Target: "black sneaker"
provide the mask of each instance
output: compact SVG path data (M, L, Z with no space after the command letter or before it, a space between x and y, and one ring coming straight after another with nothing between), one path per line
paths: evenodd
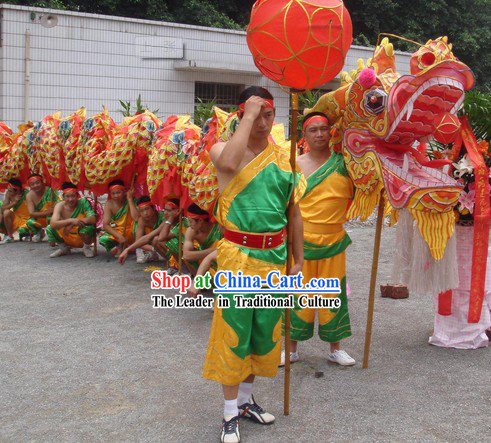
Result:
M227 421L223 420L221 436L221 443L240 443L239 422L239 416L236 416Z
M238 407L240 416L247 418L257 423L265 425L269 425L275 422L275 417L271 414L267 412L261 407L256 403L254 398L251 394L251 401L243 404Z

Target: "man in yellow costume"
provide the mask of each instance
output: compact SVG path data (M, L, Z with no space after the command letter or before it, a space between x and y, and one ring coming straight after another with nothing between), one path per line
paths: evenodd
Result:
M346 293L346 266L345 249L351 244L351 240L343 227L354 190L352 182L347 172L342 154L331 151L329 147L330 129L327 117L323 114L316 112L305 116L303 126L304 137L311 151L299 157L298 164L307 180L307 189L300 205L304 228L304 262L303 271L304 283L308 283L313 278L338 278L341 286L341 305L339 309L318 308L319 334L321 340L330 343L330 353L327 357L329 361L345 366L355 365L355 361L344 351L340 349L340 340L351 336L351 332ZM310 339L314 334L315 309L297 307L291 311L291 347L290 362L298 361L297 342ZM284 365L285 355L283 351L281 364Z
M273 143L269 138L275 117L273 98L265 88L252 87L244 90L239 99L239 125L229 142L217 144L211 148L211 158L216 168L219 187L219 196L215 210L216 219L224 229L224 238L217 244L217 257L218 271L232 271L236 276L239 270L245 275L259 275L263 280L271 270L286 274L287 247L285 229L287 222L287 210L290 197L294 192L295 204L301 197L305 188L305 181L300 173L292 173L288 150ZM255 376L275 377L280 360L281 346L281 310L261 308L236 309L232 294L223 294L230 301L230 308L222 309L216 306L204 366L204 377L222 384L224 397L224 416L220 441L228 443L240 441L239 424L239 415L261 424L272 424L276 418L257 404L252 393L252 386ZM302 221L299 206L295 205L291 222L295 233L293 240L293 254L295 262L290 274L300 273L303 263L303 248ZM256 297L250 294L245 297Z
M134 242L133 231L133 221L138 219L139 213L137 209L131 192L127 192L126 188L122 180L115 180L109 183L108 190L109 198L104 207L104 213L103 226L106 233L100 237L99 242L108 252L117 257L122 251L126 247Z
M24 226L19 229L19 235L24 236L33 235L32 242L41 242L45 235L45 228L47 228L54 210L54 206L59 200L58 194L51 187L46 186L41 175L35 173L30 175L28 182L30 190L27 194L26 199L28 210L30 217Z
M93 250L91 245L94 239L95 231L96 215L89 202L84 198L79 196L79 192L75 185L69 182L65 182L61 188L63 195L63 201L56 204L50 224L46 230L48 237L48 241L59 244L59 249L49 256L53 258L65 255L70 254L72 248L83 248L84 255L89 258L94 256Z
M2 213L2 217L0 221L0 232L6 234L0 243L1 244L10 243L14 241L14 233L24 226L29 218L29 213L26 198L28 191L23 189L22 183L19 179L13 178L8 181L9 183L5 197L1 209ZM21 240L23 236L28 236L29 232L19 232L19 239Z

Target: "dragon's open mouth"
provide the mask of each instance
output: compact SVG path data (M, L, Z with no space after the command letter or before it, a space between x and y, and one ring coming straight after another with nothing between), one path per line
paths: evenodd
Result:
M435 131L434 121L436 117L444 113L456 114L464 99L464 91L469 88L469 79L466 72L469 68L457 61L445 61L419 76L403 76L396 82L390 92L387 111L388 115L389 128L384 138L386 142L406 145L410 145L417 141L423 141Z
M365 130L349 129L345 134L344 142L345 147L353 156L355 162L362 164L366 155L371 152L375 155L379 162L383 177L384 185L393 208L399 209L406 207L409 199L417 192L424 188L428 196L432 194L431 201L435 201L435 194L440 193L440 197L446 202L458 199L459 191L461 187L453 178L437 169L421 165L415 158L418 154L417 150L407 145L401 145L395 150L393 144L390 145Z

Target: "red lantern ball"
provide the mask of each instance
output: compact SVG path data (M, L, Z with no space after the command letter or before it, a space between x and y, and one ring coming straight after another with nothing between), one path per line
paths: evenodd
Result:
M457 116L449 113L441 113L435 118L433 123L435 128L434 134L435 140L443 144L449 144L454 142L460 129L461 124Z
M247 29L247 42L255 63L258 68L265 76L282 85L299 90L309 90L326 83L333 79L343 67L346 54L352 42L352 26L349 14L341 0L257 0L253 7L250 22Z

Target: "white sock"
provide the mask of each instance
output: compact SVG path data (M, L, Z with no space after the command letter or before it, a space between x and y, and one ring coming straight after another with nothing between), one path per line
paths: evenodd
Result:
M234 417L238 416L238 408L237 403L238 405L237 399L232 399L234 400L224 400L224 419L227 421Z
M251 397L252 393L253 383L249 383L243 382L239 384L238 401L238 405L241 405L249 401Z

